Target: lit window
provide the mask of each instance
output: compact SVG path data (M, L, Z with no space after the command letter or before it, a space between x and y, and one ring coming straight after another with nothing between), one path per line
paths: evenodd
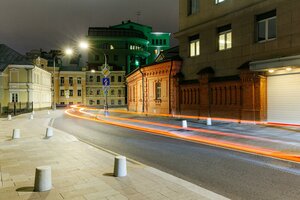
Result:
M189 16L190 15L195 14L199 12L199 0L188 0L187 11Z
M189 38L190 50L190 57L192 57L200 55L200 42L199 35L195 35L197 36L193 36Z
M77 77L77 84L79 84L80 86L81 82L81 77Z
M256 16L257 26L257 40L258 42L263 41L271 40L276 38L276 16L276 10L274 10L269 12Z
M227 49L230 49L232 46L232 34L231 25L225 25L227 26L219 27L218 30L218 40L219 48L218 46L219 51Z
M155 84L155 94L156 100L162 99L161 98L161 84L162 83L158 82Z
M215 0L215 4L218 4L224 2L226 0Z

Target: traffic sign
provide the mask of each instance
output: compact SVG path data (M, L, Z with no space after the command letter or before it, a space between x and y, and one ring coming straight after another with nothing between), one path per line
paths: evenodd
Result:
M110 84L110 79L108 78L103 78L102 81L103 86L109 86Z
M109 76L110 72L108 68L104 67L106 68L103 68L102 73L105 77Z

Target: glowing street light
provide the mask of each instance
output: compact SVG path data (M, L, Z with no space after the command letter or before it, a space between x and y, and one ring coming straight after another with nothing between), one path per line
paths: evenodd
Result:
M69 48L68 47L65 51L65 54L68 55L72 55L73 53L73 49Z
M87 42L83 41L82 40L79 44L79 47L82 49L88 49L89 45Z

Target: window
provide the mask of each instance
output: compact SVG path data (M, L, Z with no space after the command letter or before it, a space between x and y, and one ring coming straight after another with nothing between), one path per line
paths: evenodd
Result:
M115 93L113 88L111 91L111 95L114 95Z
M152 41L152 45L156 44L155 43L153 38Z
M111 105L114 105L114 100L112 99L111 101Z
M73 77L69 77L69 85L72 86L73 86Z
M100 105L100 100L97 100L97 105Z
M101 90L99 88L97 91L97 95L100 95L101 94Z
M60 102L61 105L64 105L66 103L64 102Z
M77 96L81 96L82 95L81 90L77 90Z
M166 45L166 39L164 39L163 42L164 45Z
M89 76L89 82L93 82L93 76Z
M60 96L64 96L64 90L60 90Z
M73 105L73 102L69 102L69 105Z
M122 103L122 101L120 100L118 100L118 105L121 105Z
M81 84L81 77L77 77L77 84Z
M257 40L258 42L263 41L271 40L276 38L276 34L277 30L276 25L276 10L273 10L266 13L261 14L256 16L257 26Z
M215 4L219 4L225 1L226 0L215 0Z
M230 23L229 25L228 25L221 27L218 28L218 49L219 51L227 49L230 49L232 46L232 31Z
M114 61L118 61L118 55L114 55Z
M101 82L101 77L99 76L97 76L97 82Z
M198 13L199 11L199 0L188 0L187 11L188 15L192 15Z
M120 76L118 76L118 82L122 82L122 77Z
M69 96L73 96L73 90L69 90Z
M120 97L122 93L122 90L119 89L118 92L118 96Z
M64 85L64 77L60 77L60 85Z
M115 77L113 76L111 76L111 82L114 82L115 81Z
M196 35L189 37L190 51L190 57L192 57L200 55L200 42L199 35Z
M161 98L161 83L159 82L158 81L155 85L155 94L156 100L160 100Z
M89 105L93 105L94 100L93 102L93 100L89 100Z
M11 102L18 102L18 93L12 93L11 96Z

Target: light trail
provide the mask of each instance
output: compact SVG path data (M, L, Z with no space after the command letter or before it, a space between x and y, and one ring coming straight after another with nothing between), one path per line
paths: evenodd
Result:
M253 136L236 134L237 133L221 132L222 131L209 130L201 128L194 128L186 127L188 128L184 128L186 130L188 130L196 132L209 134L225 136L243 139L248 139L261 141L277 143L287 143L283 141L257 137ZM153 122L142 120L133 119L120 117L111 116L107 116L104 118L109 119L111 119L124 121L140 123L145 124L154 125L164 127L179 129L184 129L181 127L181 126L168 124ZM84 109L82 108L78 111L81 112L81 113L91 115L91 113L83 111L84 110L90 110L88 109ZM94 116L97 117L97 116L98 115Z
M277 123L275 122L267 122L251 120L247 120L233 119L227 118L211 117L212 120L217 121L228 122L246 124L252 124L268 126L279 127L295 127L300 128L300 124ZM117 113L121 113L137 115L156 116L166 117L179 118L190 119L203 120L207 120L208 117L206 116L196 116L188 115L168 114L163 114L144 112L137 112L121 110L109 110L109 112ZM88 110L95 110L100 111L103 109L91 108L90 108L82 106L76 106L79 108L84 108Z
M74 114L71 113L69 109L64 112L70 116L82 119L87 120L104 123L116 126L147 132L157 135L160 135L183 140L199 143L222 148L232 150L263 156L274 158L282 160L291 161L298 163L300 162L300 155L287 153L282 152L266 148L264 148L248 145L232 142L225 141L217 139L214 139L196 135L192 136L178 135L173 134L167 131L148 128L117 122L104 120L102 119L96 118L95 119L96 115L89 113L89 117L86 117Z

